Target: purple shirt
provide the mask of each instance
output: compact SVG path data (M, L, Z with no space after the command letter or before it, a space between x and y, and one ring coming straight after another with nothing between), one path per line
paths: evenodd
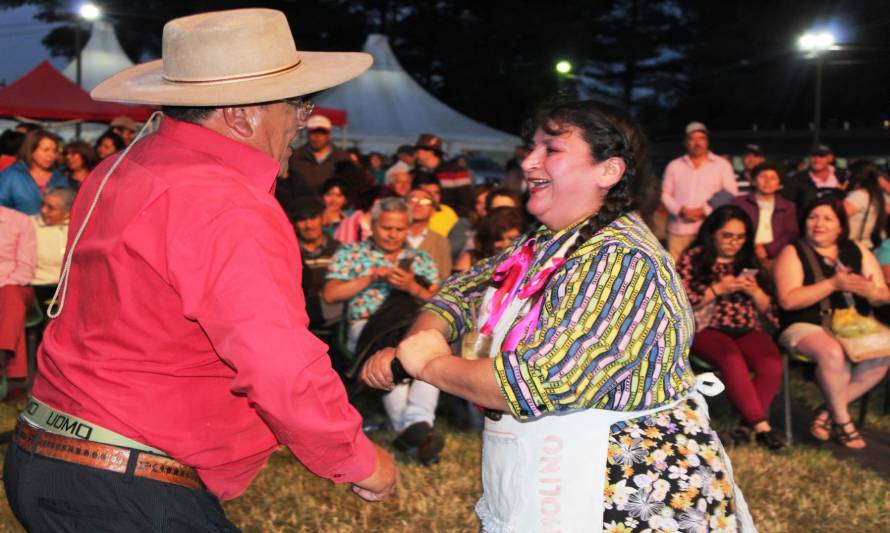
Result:
M10 285L27 285L34 276L36 265L36 258L37 252L35 231L29 217L23 213L0 205L0 287Z
M709 152L706 159L696 168L687 154L671 161L666 168L663 181L661 198L670 215L668 221L668 232L677 235L695 235L702 221L687 222L678 217L682 207L704 209L706 215L713 210L707 203L717 192L726 191L733 196L737 195L737 186L734 172L728 160Z

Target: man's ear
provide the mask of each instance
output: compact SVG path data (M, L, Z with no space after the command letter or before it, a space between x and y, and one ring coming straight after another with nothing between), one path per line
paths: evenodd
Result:
M258 106L245 106L241 107L225 107L221 109L222 118L227 127L234 133L243 138L248 138L252 137L256 127L257 119L254 115L256 114Z
M609 189L619 182L625 173L626 169L626 163L622 158L616 157L611 157L604 161L599 165L602 170L596 174L596 181L598 186L605 189Z

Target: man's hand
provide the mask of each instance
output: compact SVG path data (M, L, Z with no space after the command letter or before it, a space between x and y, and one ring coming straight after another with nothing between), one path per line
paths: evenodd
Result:
M412 294L415 289L417 284L414 277L413 273L394 266L386 275L386 280L395 288L403 291Z
M397 483L399 476L392 458L388 452L375 445L377 458L375 471L372 475L364 480L354 483L351 489L361 498L369 502L378 502L387 498Z
M367 385L373 388L390 391L394 388L394 378L391 369L391 363L395 356L396 350L393 348L385 348L375 353L366 361L359 374L359 379Z
M703 208L692 208L684 206L681 209L679 214L681 218L688 222L694 222L705 219L705 213Z
M451 356L451 350L445 338L439 330L427 329L405 338L396 349L396 356L400 361L405 369L412 377L420 378L423 370L429 361L442 356Z
M754 249L756 258L760 261L763 262L768 260L768 255L765 246L762 244L755 244Z

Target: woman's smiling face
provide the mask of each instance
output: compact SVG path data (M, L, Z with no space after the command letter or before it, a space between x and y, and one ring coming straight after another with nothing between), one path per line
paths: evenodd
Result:
M540 128L534 133L532 150L521 164L527 183L529 192L528 211L553 231L559 231L591 215L598 210L605 191L597 185L595 177L602 172L602 165L594 161L590 148L577 127L570 126L566 128L558 128L563 132L551 134Z

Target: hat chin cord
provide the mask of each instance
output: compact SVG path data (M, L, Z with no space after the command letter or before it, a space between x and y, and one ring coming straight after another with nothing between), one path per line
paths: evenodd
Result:
M99 201L101 193L109 179L131 149L141 138L155 132L163 115L162 111L154 111L132 141L124 150L108 170L99 184L86 214L67 252L57 288L47 309L47 316L53 320L61 314L65 304L73 254L77 245L87 226Z

